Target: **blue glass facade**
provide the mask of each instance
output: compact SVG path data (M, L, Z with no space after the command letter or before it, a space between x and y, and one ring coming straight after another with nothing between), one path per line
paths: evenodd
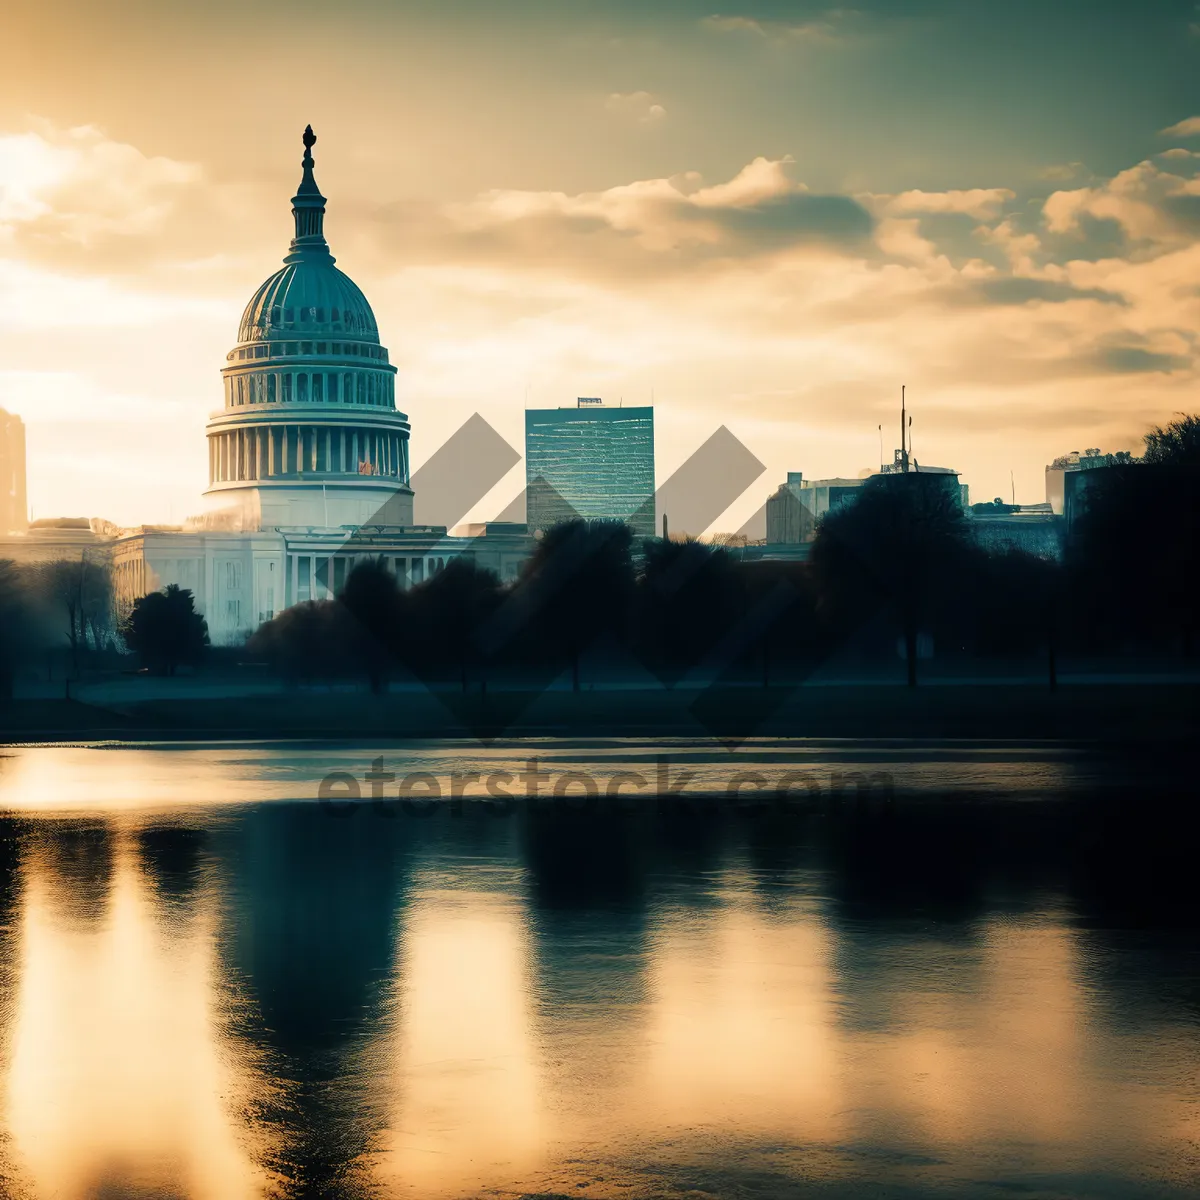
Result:
M526 411L527 521L532 532L575 517L623 519L629 523L637 536L655 535L653 407L606 408L593 403L581 407Z

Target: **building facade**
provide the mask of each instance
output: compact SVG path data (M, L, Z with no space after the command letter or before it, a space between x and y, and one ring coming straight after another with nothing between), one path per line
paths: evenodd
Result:
M526 514L529 530L535 534L574 517L626 520L636 536L651 537L656 533L653 407L607 407L593 398L581 398L575 407L526 411Z
M456 557L467 557L505 580L514 578L534 545L524 525L487 524L453 537L444 526L415 526L409 472L409 420L396 406L395 374L369 302L350 278L336 268L324 235L325 200L315 183L311 128L305 130L301 183L292 202L294 235L283 265L255 291L242 316L235 345L222 368L224 405L208 422L209 511L178 529L144 527L113 538L110 548L117 608L126 614L138 597L173 583L192 591L215 644L239 644L263 623L294 603L332 598L359 560L384 559L404 587L423 582Z
M20 417L0 408L0 536L24 532L28 524L26 484L26 446L24 425Z
M801 472L788 472L787 479L768 500L766 508L766 544L771 545L792 545L810 543L815 537L817 523L823 515L853 500L865 480L861 479L835 478L822 480L805 480Z

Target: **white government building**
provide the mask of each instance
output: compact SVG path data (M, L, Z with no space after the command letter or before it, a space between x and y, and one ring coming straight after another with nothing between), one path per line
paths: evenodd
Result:
M0 538L0 558L33 559L111 555L116 603L122 615L142 595L174 583L193 592L214 644L236 644L277 613L296 602L333 596L358 558L385 556L404 586L422 581L458 555L468 555L506 580L514 577L533 546L524 525L501 523L472 527L473 537L450 536L444 526L414 526L409 464L410 421L396 406L396 368L390 364L371 306L355 283L336 267L324 235L325 200L314 179L311 126L305 130L302 180L292 204L296 232L282 266L257 289L242 314L236 343L223 366L224 407L208 421L209 512L181 527L144 527L107 537L80 529L77 548L65 529L31 529L23 536Z

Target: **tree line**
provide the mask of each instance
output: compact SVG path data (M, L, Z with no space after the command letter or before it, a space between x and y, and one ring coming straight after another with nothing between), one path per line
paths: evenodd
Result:
M400 671L436 683L483 689L498 676L552 677L568 671L574 688L584 687L589 663L647 672L672 685L697 672L713 677L772 679L816 669L831 657L869 662L904 660L910 685L918 683L922 651L931 643L938 658L1042 657L1052 685L1059 653L1195 653L1197 636L1197 544L1200 539L1200 417L1188 416L1150 432L1142 461L1117 462L1090 474L1080 515L1066 536L1061 559L1048 561L1017 550L989 553L976 543L956 493L942 476L919 473L874 476L864 482L855 499L821 518L808 562L755 561L737 546L651 539L636 544L627 525L616 521L571 521L546 531L515 582L506 584L465 557L406 591L381 559L359 562L335 599L298 603L267 622L251 637L245 651L296 683L361 678L378 692ZM58 563L23 569L0 563L0 670L7 672L55 624L76 655L118 633L149 668L166 672L203 657L208 637L190 593L175 587L140 598L122 625L111 621L111 587L101 567Z

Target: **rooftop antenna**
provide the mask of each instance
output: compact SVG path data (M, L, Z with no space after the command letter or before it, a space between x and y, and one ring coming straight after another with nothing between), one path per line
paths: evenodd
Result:
M901 439L901 467L903 473L908 473L907 427L911 425L911 421L906 422L906 385L902 385Z
M878 425L880 449L880 456L881 472L884 466L883 453L883 447L882 424Z

